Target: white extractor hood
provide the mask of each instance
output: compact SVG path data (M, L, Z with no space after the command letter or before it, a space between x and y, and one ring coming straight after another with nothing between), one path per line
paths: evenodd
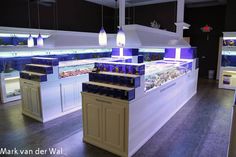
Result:
M149 27L145 26L137 25L125 25L123 28L124 31L126 35L126 43L125 47L130 48L136 47L139 48L156 48L161 47L159 48L178 47L191 47L183 38L179 38L175 32L171 32L159 29ZM116 41L113 39L114 41L110 44L114 44L112 45L115 46L114 42Z
M190 46L183 38L179 38L176 33L158 29L139 25L126 25L122 27L124 31L126 36L126 43L125 48L159 48L180 47L190 47ZM98 40L98 33L75 32L63 31L56 31L47 39L45 41L45 47L58 48L104 48L100 46L99 47ZM113 48L117 47L116 44L116 34L108 34L108 44L105 48Z
M99 47L98 40L98 33L77 32L65 31L55 31L47 40L46 38L44 42L45 47L50 48L94 48Z

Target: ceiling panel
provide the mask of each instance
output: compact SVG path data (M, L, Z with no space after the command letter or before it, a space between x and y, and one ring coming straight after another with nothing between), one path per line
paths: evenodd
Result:
M228 1L226 0L185 0L187 6L202 6L215 5L224 4ZM152 4L161 3L177 1L175 0L126 0L126 7L137 6ZM118 5L116 1L117 0L85 0L91 2L104 5L110 7L116 8Z

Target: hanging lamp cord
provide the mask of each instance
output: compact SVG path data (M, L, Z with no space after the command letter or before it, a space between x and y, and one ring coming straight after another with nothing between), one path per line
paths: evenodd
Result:
M117 0L115 0L115 10L116 8L115 13L115 29L118 24L118 18L119 20L118 15L118 4Z
M59 27L58 22L59 18L58 17L58 0L56 0L56 29L57 31Z
M28 20L29 24L28 22L28 27L31 28L31 22L30 9L30 0L28 0Z
M135 5L133 8L133 24L135 24Z
M103 19L104 21L103 16L103 3L101 7L102 7L102 28L103 26ZM103 1L102 0L102 2L103 2Z
M40 32L40 19L39 10L39 6L40 0L38 0L38 6L37 4L38 8L37 6L38 14L38 26Z

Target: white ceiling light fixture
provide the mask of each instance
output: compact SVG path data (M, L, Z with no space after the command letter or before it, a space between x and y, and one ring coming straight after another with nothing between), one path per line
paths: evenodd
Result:
M118 31L116 39L116 43L118 47L124 47L125 45L126 39L125 34L121 26Z
M39 34L37 40L37 46L39 47L43 47L44 43L43 39L40 33L40 19L39 10L39 6L40 0L38 0L38 9L37 7L38 11L38 20Z
M30 35L32 34L30 34L27 41L27 46L29 47L33 47L34 45L34 40L32 36ZM30 13L30 1L28 0L28 12L29 24L29 28L31 28L31 24Z
M37 46L39 47L43 47L44 43L43 39L41 35L42 34L39 34L37 40Z
M106 46L107 44L107 35L105 30L103 26L103 4L102 7L102 16L101 14L102 18L102 26L100 31L99 34L98 39L99 37L99 45L102 46Z
M30 47L34 47L34 40L32 36L30 35L32 34L30 34L27 41L27 46Z
M116 43L118 47L124 47L126 42L126 39L125 34L122 28L123 25L125 25L125 0L120 0L119 3L119 26L120 24L119 29L117 33L116 39ZM117 0L116 1L117 3Z

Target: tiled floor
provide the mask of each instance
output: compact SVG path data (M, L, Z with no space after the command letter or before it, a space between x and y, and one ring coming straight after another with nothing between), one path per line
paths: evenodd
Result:
M218 82L200 79L198 87L198 93L174 116L133 156L136 157L226 157L229 138L229 131L231 119L231 114L234 92L230 90L217 89L217 83ZM40 123L22 115L21 110L20 101L1 105L0 106L0 147L23 149L46 149L49 147L62 148L64 154L55 156L78 157L115 157L115 155L88 144L82 143L82 122L81 111L75 112L71 114L44 124Z

